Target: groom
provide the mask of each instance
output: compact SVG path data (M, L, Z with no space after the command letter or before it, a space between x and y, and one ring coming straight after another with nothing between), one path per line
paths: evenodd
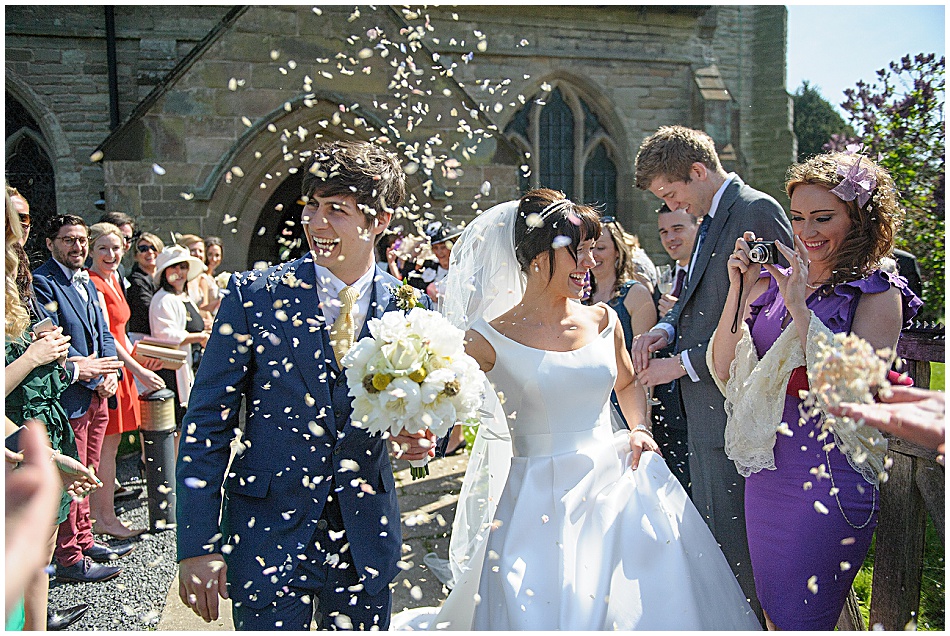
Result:
M232 276L191 395L183 427L177 467L177 502L180 597L208 622L218 617L218 596L232 599L234 626L240 630L309 630L313 618L320 629L387 629L390 617L390 583L397 573L401 547L400 517L386 441L351 425L347 382L338 361L352 342L368 335L367 321L395 308L393 293L400 282L375 266L374 245L405 196L405 176L396 158L368 142L336 142L318 144L304 171L302 220L310 252L296 261ZM430 453L432 436L404 433L389 440L403 447L405 459L420 459ZM228 463L243 396L248 416L236 457Z

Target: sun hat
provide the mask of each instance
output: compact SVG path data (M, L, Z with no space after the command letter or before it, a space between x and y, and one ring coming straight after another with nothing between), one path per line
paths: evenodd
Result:
M198 259L190 255L189 251L185 248L178 245L172 245L162 250L158 255L156 261L156 270L153 277L156 283L160 284L163 271L170 266L185 262L189 264L187 277L187 281L191 281L206 270L206 266Z

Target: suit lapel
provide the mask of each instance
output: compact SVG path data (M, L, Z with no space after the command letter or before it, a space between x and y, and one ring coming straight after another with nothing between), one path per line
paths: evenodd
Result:
M91 344L94 344L94 334L92 330L93 318L91 314L91 305L92 297L88 303L83 301L81 296L78 291L68 278L65 273L59 265L51 259L48 265L48 270L53 274L53 279L61 288L65 296L86 332Z
M312 259L307 255L287 265L281 278L275 282L271 292L273 299L282 301L281 308L286 314L286 320L279 321L295 364L312 398L319 404L331 405L329 382L329 370L324 362L327 355L332 356L328 349L328 342L325 336L324 322L316 287L316 275Z
M719 201L715 215L712 220L696 257L696 261L689 279L689 283L685 292L686 297L683 302L687 302L691 297L698 284L715 250L718 239L731 213L731 208L738 198L738 192L743 181L736 175L727 187Z

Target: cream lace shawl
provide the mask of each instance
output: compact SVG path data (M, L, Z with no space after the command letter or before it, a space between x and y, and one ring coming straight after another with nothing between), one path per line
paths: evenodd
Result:
M776 470L773 450L777 433L790 434L800 422L782 422L787 384L794 368L806 365L810 377L817 351L816 335L823 331L831 341L832 332L811 312L808 334L808 351L803 353L797 329L786 329L760 360L746 324L741 325L742 333L727 383L723 383L714 372L712 345L707 348L707 364L718 387L725 397L727 420L725 431L725 453L736 465L738 472L745 477L764 469ZM847 456L850 464L870 484L879 485L884 471L884 458L888 444L879 431L865 425L855 425L825 416L827 424L835 423L831 428L835 443Z

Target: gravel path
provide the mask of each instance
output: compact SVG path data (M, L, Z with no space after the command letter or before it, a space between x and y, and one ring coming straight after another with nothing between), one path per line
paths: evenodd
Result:
M176 573L176 534L173 529L154 534L144 534L131 540L136 546L133 551L115 563L124 569L116 579L100 583L58 583L55 578L51 579L49 599L51 608L62 609L86 602L91 606L83 618L68 629L75 631L109 630L134 631L155 629L164 608L167 591ZM137 454L119 458L117 466L118 479L122 485L143 487L143 492L137 500L127 500L118 508L119 516L127 525L139 528L148 526L148 513L143 482L138 479ZM106 538L96 535L97 542L109 543Z

